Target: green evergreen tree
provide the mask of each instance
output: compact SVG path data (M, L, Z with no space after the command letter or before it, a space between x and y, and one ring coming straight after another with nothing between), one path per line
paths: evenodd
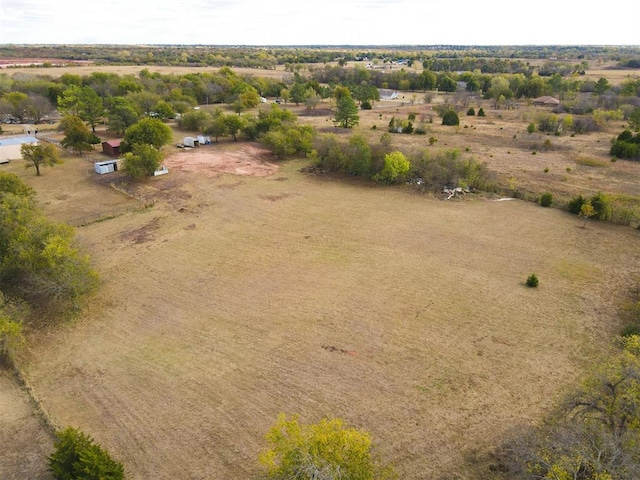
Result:
M334 116L334 124L338 125L344 128L351 128L359 124L358 108L352 97L348 95L344 95L337 101L337 110Z

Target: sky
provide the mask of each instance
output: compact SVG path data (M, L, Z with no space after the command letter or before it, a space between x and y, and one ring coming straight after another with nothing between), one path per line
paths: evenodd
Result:
M640 46L640 0L621 0L611 4L541 0L531 2L460 0L322 0L318 1L296 0L193 0L186 2L171 0L0 0L0 44L124 44L283 45L629 45Z

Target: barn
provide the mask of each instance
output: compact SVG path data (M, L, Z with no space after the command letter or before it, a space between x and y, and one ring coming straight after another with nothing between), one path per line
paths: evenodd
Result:
M120 148L121 140L117 139L113 140L109 140L102 142L103 153L104 153L110 156L116 157L120 156Z

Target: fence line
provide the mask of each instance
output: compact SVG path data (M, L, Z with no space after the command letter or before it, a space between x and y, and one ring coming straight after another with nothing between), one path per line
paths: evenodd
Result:
M138 202L138 205L131 207L123 207L119 209L78 217L67 222L70 225L77 227L81 227L114 218L129 213L144 210L155 205L155 201L127 191L124 187L112 181L108 185L116 191Z
M38 134L37 133L36 138L39 140L41 140L45 142L50 143L62 148L61 146L61 142L58 140L45 136Z
M143 208L148 208L154 205L155 201L146 197L141 196L130 192L125 188L115 182L110 182L110 187L115 190L139 202L143 205ZM124 181L120 183L125 183Z
M67 222L70 225L76 227L82 227L121 216L125 214L143 210L149 207L145 205L139 205L135 207L124 207L120 209L107 212L103 212L84 216L73 219Z

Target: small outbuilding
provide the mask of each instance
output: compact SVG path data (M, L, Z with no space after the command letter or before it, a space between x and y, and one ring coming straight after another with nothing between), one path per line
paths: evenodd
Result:
M120 148L121 140L118 139L114 140L109 140L102 142L103 153L104 153L110 156L116 157L120 156Z
M393 100L398 99L399 96L397 91L392 90L388 89L379 89L379 92L380 100Z
M105 174L114 172L118 170L118 160L111 160L100 162L94 162L94 168L95 172L99 174Z
M187 147L198 147L200 143L198 139L194 137L184 137L183 142L184 146Z

